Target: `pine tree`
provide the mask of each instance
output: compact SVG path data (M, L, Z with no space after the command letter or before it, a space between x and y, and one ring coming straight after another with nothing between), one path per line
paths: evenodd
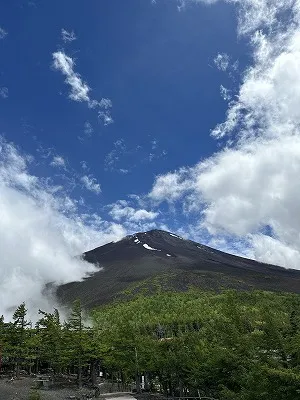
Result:
M26 303L22 303L16 310L13 315L13 322L9 325L10 331L10 343L11 353L13 357L15 364L15 372L17 379L19 376L20 367L21 363L25 361L27 349L26 343L27 335L26 329L31 323L26 320L27 310L25 304Z
M78 387L81 388L82 386L82 371L83 365L86 360L87 337L86 332L83 321L83 311L80 300L74 301L70 316L65 327L67 342L66 344L74 360L77 367L77 371Z
M54 373L59 372L63 364L63 346L62 327L60 321L60 316L58 310L55 308L53 313L47 313L39 309L39 313L42 317L37 323L37 328L39 340L40 357L43 361L48 362Z

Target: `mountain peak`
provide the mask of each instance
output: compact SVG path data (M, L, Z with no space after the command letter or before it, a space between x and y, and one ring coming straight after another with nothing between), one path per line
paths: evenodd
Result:
M120 240L120 241L125 240L130 240L138 238L139 240L148 238L148 237L152 238L156 237L157 238L161 238L165 240L170 238L171 237L179 239L184 240L182 237L170 232L162 230L156 229L155 229L147 231L139 232L132 234L128 235Z
M152 236L165 236L167 235L181 239L183 239L183 238L179 236L174 233L162 230L157 229L153 229L145 232L140 232L140 234L144 234Z
M138 232L134 234L128 235L119 241L117 242L111 242L115 244L120 243L134 244L142 246L144 249L149 250L161 252L167 256L167 257L171 257L168 251L171 245L173 251L174 251L175 241L179 240L184 241L183 238L173 233L161 230L155 229L148 231L142 232ZM176 248L178 245L176 243Z
M161 230L153 230L145 232L139 232L128 236L117 242L112 242L87 252L83 254L83 258L87 261L103 268L81 282L76 282L58 287L58 295L63 302L70 302L79 297L85 306L90 307L109 302L125 291L132 290L136 292L146 288L151 292L159 287L163 290L186 290L191 287L198 287L205 290L215 290L219 291L227 288L243 290L249 290L258 289L276 291L287 291L300 293L300 271L286 269L231 255L192 241L184 239L173 233Z

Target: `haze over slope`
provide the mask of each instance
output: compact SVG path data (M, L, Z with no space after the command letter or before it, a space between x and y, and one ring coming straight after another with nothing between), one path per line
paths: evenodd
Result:
M147 231L128 236L117 242L112 242L82 254L85 260L104 269L92 274L81 282L69 283L58 288L58 295L63 302L68 302L80 298L85 306L90 307L103 303L108 302L121 295L121 292L127 289L139 290L144 289L151 291L156 286L163 290L185 290L192 286L204 289L220 290L225 288L279 290L285 291L300 292L300 271L284 269L278 266L270 265L228 254L180 237L174 234L159 230Z

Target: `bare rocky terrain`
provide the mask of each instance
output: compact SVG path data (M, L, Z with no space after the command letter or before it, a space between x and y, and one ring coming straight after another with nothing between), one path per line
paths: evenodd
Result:
M35 386L35 379L30 377L21 377L23 378L12 380L5 378L0 378L0 400L29 400L30 393L32 393ZM74 399L79 400L94 399L92 390L86 389L79 390L75 387L68 387L70 388L62 387L56 388L58 387L47 390L39 390L40 398L42 400L61 400Z
M147 231L128 236L117 242L113 242L86 252L82 257L87 261L99 267L98 271L82 281L65 284L57 288L57 294L63 304L70 303L78 297L86 308L90 308L128 296L128 292L150 294L159 290L185 291L191 287L195 287L205 290L219 291L225 289L250 290L264 290L300 293L300 271L267 264L229 254L192 241L183 239L177 235L169 232L158 230Z

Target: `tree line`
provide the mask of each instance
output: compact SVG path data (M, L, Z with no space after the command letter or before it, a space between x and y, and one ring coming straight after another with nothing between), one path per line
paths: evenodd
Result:
M23 303L16 309L10 322L5 322L3 316L0 319L0 369L2 372L13 371L18 379L21 370L25 371L30 374L34 373L49 372L54 374L67 373L77 373L78 382L78 386L82 387L82 372L85 366L91 368L97 355L96 347L93 343L93 330L84 325L84 315L80 300L74 302L68 320L61 322L59 311L55 308L52 314L39 310L39 319L33 327L32 322L26 319L27 311L25 303ZM94 371L91 371L91 379L95 380Z
M74 303L68 319L61 322L58 310L48 313L39 310L39 319L34 326L26 318L26 304L19 305L10 323L0 319L0 341L2 369L14 369L16 376L22 368L32 373L49 367L55 374L76 372L79 387L85 378L95 384L98 368L124 383L135 381L137 391L144 390L159 391L169 396L212 397L217 399L238 400L294 400L300 396L300 296L292 294L263 292L259 291L247 292L227 291L219 294L192 290L184 293L162 293L147 297L141 296L127 302L109 304L91 311L88 327L79 300Z

